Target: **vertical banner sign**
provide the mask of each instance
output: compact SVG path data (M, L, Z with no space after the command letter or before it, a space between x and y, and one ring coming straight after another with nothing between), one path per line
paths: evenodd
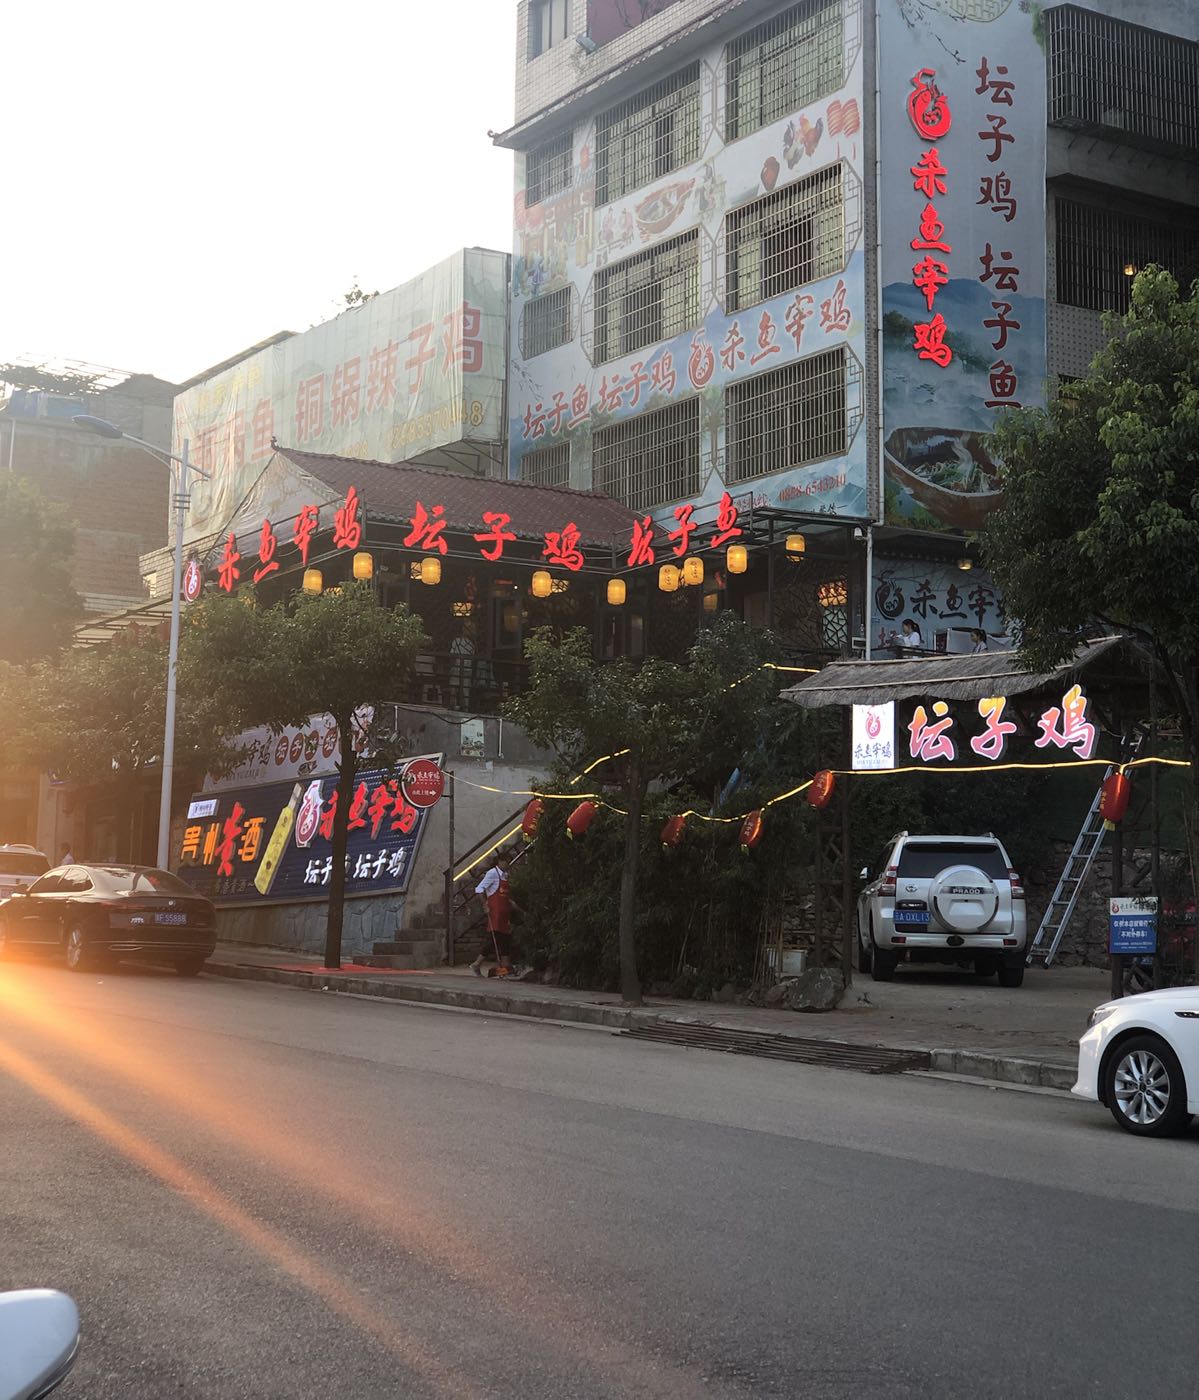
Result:
M893 701L874 705L854 705L852 717L852 770L857 771L888 770L895 768L895 705Z
M979 529L999 499L998 471L987 437L1001 409L1043 405L1045 392L1045 59L1036 23L1041 7L1022 0L881 0L881 153L885 503L887 520L925 529Z

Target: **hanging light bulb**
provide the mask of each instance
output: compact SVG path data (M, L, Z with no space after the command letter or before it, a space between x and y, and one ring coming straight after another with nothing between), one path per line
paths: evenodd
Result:
M796 533L786 536L785 546L787 558L792 562L800 562L806 551L806 540L804 534Z
M956 562L960 571L970 571L973 567L973 561L968 557L962 557Z
M440 583L442 574L441 561L437 556L425 556L420 562L420 580L424 585L434 586Z
M691 556L684 560L682 568L682 578L685 585L692 586L702 585L704 578L704 562L699 556Z
M620 606L625 603L627 595L627 588L625 580L621 578L610 578L607 584L607 603L612 606Z
M746 572L748 567L748 549L743 545L732 545L727 548L726 559L726 565L729 573L742 574Z
M320 595L323 588L323 578L321 570L314 567L306 568L303 574L302 585L303 592L310 596Z
M366 551L359 551L354 554L352 567L353 577L360 581L368 581L373 577L374 569L373 555Z
M534 597L545 598L551 594L553 581L549 571L539 570L532 573L531 590Z

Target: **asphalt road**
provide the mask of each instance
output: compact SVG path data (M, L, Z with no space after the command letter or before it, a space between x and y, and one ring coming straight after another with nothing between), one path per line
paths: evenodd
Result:
M910 1077L883 1078L637 1043L609 1033L450 1013L277 988L132 971L93 977L11 963L0 967L0 1288L47 1283L73 1293L85 1318L84 1348L63 1400L459 1397L796 1397L800 1400L944 1400L948 1397L1172 1397L1194 1393L1199 1333L1191 1324L1199 1250L1199 1132L1176 1142L1138 1142L1119 1133L1102 1110L1055 1097Z

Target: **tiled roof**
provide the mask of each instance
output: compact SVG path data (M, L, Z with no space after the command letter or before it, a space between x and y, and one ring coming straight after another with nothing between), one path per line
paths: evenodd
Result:
M606 545L629 535L635 515L621 503L601 493L540 485L522 481L482 478L441 468L312 453L280 446L276 453L342 497L351 485L357 488L367 517L406 524L413 517L418 500L429 512L436 504L444 507L448 531L471 533L482 530L484 512L506 512L511 518L510 530L522 538L537 539L574 521L584 542Z

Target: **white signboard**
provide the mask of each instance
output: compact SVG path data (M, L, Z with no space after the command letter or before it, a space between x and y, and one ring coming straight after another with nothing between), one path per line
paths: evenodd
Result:
M245 730L234 742L246 752L242 762L224 777L207 776L204 783L204 792L218 792L264 783L307 778L332 773L340 759L337 725L332 716L326 714L312 717L306 725L289 727L277 733L266 727ZM371 722L371 707L362 707L358 716L364 739L360 754L365 750L365 732Z
M852 769L856 771L889 770L895 767L895 732L894 701L875 705L854 705L852 723Z

